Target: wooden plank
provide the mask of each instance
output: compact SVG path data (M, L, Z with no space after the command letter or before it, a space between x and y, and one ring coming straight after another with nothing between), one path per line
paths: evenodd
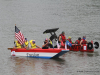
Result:
M8 48L8 50L15 49L13 48Z

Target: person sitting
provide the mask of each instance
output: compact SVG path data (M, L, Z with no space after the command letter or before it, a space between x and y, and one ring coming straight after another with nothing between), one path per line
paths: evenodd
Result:
M53 48L52 43L48 42L51 41L46 38L44 42L44 45L42 45L42 49L47 49L50 48L48 47Z
M32 49L37 48L41 48L35 44L35 40L31 40L28 42L30 42L31 48L34 48Z
M25 38L25 48L28 48L29 46L29 41L28 43L27 38Z
M75 45L76 44L80 45L81 37L79 37L78 40L75 41Z
M64 30L59 36L58 41L60 44L62 40L63 43L65 43L67 39L66 38Z
M19 41L14 41L15 47L13 48L22 48L22 46Z
M71 36L69 36L67 40L72 44L73 44L75 43L71 40Z
M80 43L81 46L83 46L83 44L87 44L88 43L86 39L86 36L83 36L83 38Z

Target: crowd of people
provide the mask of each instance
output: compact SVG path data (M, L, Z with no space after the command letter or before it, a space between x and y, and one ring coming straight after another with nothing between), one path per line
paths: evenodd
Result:
M65 44L66 42L67 41L68 41L72 44L77 44L83 46L83 44L87 44L88 43L86 39L86 36L81 37L83 38L79 37L74 43L72 40L71 36L68 37L68 39L66 38L64 30L58 37L58 41L57 41L61 46L61 43ZM35 48L41 48L41 47L40 47L37 45L36 44L35 40L31 40L28 42L27 38L25 38L25 42L22 46L19 42L20 41L14 41L15 45L14 49L15 48L29 48L27 49L31 48L34 49ZM50 46L50 48L54 48L52 41L50 39L46 38L44 41L43 45L42 46L42 50L43 49L48 49ZM29 47L29 43L31 46L32 47ZM56 45L55 47L57 47Z

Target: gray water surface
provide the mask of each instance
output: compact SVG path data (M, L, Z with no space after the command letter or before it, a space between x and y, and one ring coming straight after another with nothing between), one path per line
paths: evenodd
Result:
M28 41L32 39L36 40L36 44L40 46L41 47L44 40L44 39L49 37L51 35L49 34L43 34L43 31L47 29L54 28L58 28L60 29L56 32L58 36L62 31L66 31L65 32L66 37L71 36L73 41L77 40L78 37L83 37L81 36L86 35L88 41L89 41L93 40L94 42L97 41L100 43L100 0L0 0L0 43L1 41L0 50L0 59L1 57L0 66L0 74L3 75L99 75L100 73L100 48L96 50L92 53L82 52L73 52L71 51L69 52L57 59L41 59L22 57L13 57L9 54L11 54L10 50L7 50L7 48L15 46L14 45L14 39L15 29L14 31L15 24L20 29L24 36L28 38Z

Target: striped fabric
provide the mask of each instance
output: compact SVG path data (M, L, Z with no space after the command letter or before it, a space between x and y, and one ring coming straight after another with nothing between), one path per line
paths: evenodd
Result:
M15 26L15 38L18 40L21 45L24 44L25 40L25 39L23 35L19 29Z

